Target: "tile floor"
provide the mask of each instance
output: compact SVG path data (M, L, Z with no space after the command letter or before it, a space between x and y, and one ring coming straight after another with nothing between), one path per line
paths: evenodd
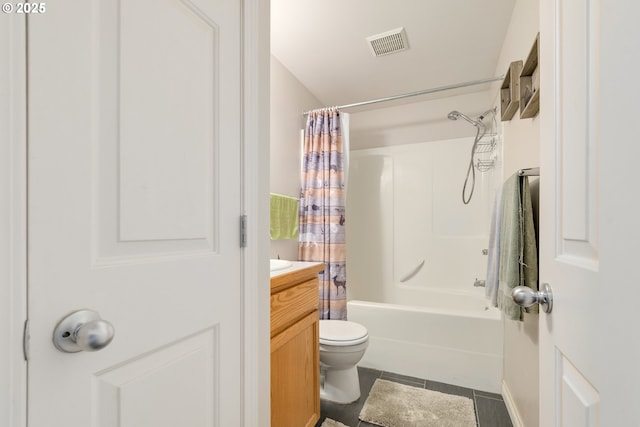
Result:
M358 417L370 390L377 378L398 382L404 384L467 397L473 399L476 413L476 419L478 427L512 427L512 423L501 395L466 388L427 380L404 376L392 373L359 367L359 372L361 391L361 396L359 400L351 404L343 405L321 400L321 417L315 427L320 427L325 418L329 417L350 427L379 427L372 424L360 421Z

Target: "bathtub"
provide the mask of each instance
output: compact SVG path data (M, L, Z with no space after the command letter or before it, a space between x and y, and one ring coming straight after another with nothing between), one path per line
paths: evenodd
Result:
M347 301L348 318L365 326L369 334L369 346L359 366L367 367L495 393L501 392L503 358L502 353L503 331L500 311L487 304L482 292L448 292L439 290L415 289L407 288L404 296L408 298L403 304L395 304L356 300Z

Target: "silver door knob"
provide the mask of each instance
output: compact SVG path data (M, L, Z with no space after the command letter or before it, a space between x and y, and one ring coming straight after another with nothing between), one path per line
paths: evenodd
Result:
M551 288L548 283L543 283L541 290L537 291L537 292L528 287L520 286L514 288L512 292L512 297L515 303L522 307L529 307L535 304L539 304L545 313L551 313L553 305L553 296Z
M110 322L103 320L97 312L90 310L81 310L70 314L59 322L54 331L53 338L53 343L60 352L73 353L83 351L96 351L105 347L112 341L115 332L114 328Z

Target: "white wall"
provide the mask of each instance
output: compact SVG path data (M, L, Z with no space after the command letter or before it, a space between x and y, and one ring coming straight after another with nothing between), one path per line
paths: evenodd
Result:
M516 427L537 427L539 423L538 340L538 314L529 315L525 314L524 322L504 320L504 364L503 383L506 390L505 398ZM539 166L539 124L537 116L531 119L520 119L518 111L510 121L503 122L504 177L507 178L519 169ZM496 69L496 74L504 74L512 61L525 60L539 30L539 0L518 0L515 6L510 24ZM545 96L542 88L541 96Z
M294 197L298 197L300 185L300 130L304 128L305 118L302 113L308 110L321 107L321 103L275 58L271 56L270 147L270 192ZM297 260L297 240L278 240L271 242L270 258L277 258Z

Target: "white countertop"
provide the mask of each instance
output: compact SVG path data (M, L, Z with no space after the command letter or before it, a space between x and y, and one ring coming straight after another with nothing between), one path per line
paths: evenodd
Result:
M271 278L284 274L286 274L312 266L322 264L321 262L311 261L313 262L295 261L290 261L292 264L292 266L287 268L274 271L271 272L270 275Z

